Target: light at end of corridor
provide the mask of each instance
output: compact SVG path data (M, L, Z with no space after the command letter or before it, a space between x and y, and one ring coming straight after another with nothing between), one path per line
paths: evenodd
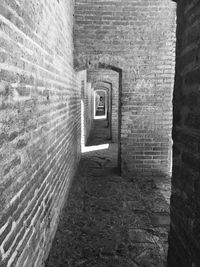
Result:
M90 152L95 151L101 150L105 150L109 148L109 144L101 144L103 145L90 146L86 146L82 147L82 153Z

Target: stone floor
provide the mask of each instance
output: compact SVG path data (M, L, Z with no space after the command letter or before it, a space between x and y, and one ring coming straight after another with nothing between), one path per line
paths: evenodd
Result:
M158 186L152 179L142 180L126 179L119 176L117 169L117 145L109 142L109 138L107 125L105 121L95 121L95 128L89 146L107 143L109 143L109 148L107 149L84 153L80 162L79 168L61 216L61 220L48 258L45 265L47 267L138 267L161 267L166 266L167 243L167 239L169 223L169 206L167 198L163 196L162 185Z

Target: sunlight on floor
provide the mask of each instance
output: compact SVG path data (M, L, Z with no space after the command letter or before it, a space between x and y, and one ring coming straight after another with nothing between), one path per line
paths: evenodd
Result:
M90 152L95 151L101 150L105 150L109 148L109 144L101 144L103 145L88 146L83 146L82 149L82 153Z
M105 115L101 116L94 116L95 121L96 120L107 119L107 116Z

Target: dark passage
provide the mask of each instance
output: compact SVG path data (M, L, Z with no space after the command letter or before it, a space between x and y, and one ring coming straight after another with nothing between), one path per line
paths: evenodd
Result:
M101 106L97 108L96 112L96 116L104 116L105 114L105 107L101 107Z
M83 154L78 171L73 183L65 206L62 213L60 223L50 253L49 257L46 262L46 267L65 267L69 266L94 267L132 267L140 266L148 267L155 266L160 267L165 266L167 250L167 236L169 220L168 205L166 201L153 181L147 179L138 181L134 179L130 180L120 177L117 173L117 144L109 142L109 130L106 126L106 121L96 120L92 136L89 142L89 146L109 143L109 148Z

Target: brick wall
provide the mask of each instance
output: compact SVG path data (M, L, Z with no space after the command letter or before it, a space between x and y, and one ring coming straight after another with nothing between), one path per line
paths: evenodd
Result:
M81 71L77 72L77 78L79 91L81 92L81 145L83 150L87 142L92 126L94 115L93 117L94 112L93 107L94 109L94 91L92 87L90 82L87 82L87 73L86 69Z
M87 82L87 97L86 108L87 124L87 138L86 136L87 140L90 134L91 129L92 129L94 114L94 89L92 88L92 84L89 82Z
M73 1L55 0L50 1L38 0L21 1L11 0L1 0L0 5L0 266L31 267L31 266L40 267L54 234L57 223L59 213L71 179L74 173L80 153L80 94L76 82L76 76L73 70L73 40L72 36L73 8Z
M199 15L200 9L199 1L178 1L177 16L177 41L176 64L176 70L174 96L173 127L173 167L172 186L171 209L171 228L169 240L169 248L168 267L196 267L200 266L200 257L199 253L200 249L200 218L199 214L200 208L199 194L200 186L200 146L200 110L199 106L200 102L200 74L199 61L200 49L199 45L200 35L199 27L200 19Z
M75 0L75 57L74 64L76 68L84 67L89 69L101 66L119 71L122 70L121 115L121 146L122 170L124 173L128 171L140 176L149 174L154 175L163 174L165 175L170 173L172 113L172 94L174 75L175 31L175 4L170 0L157 0L153 1L141 0L136 1L124 0L95 1L91 0Z
M110 91L110 95L112 98L112 102L111 100L112 106L112 117L111 121L112 133L112 138L113 142L117 142L118 140L118 119L119 113L118 115L119 103L119 74L115 71L109 70L99 69L97 70L89 70L88 73L88 80L92 83L94 88L98 87L103 86L112 91ZM104 81L104 85L102 84Z

